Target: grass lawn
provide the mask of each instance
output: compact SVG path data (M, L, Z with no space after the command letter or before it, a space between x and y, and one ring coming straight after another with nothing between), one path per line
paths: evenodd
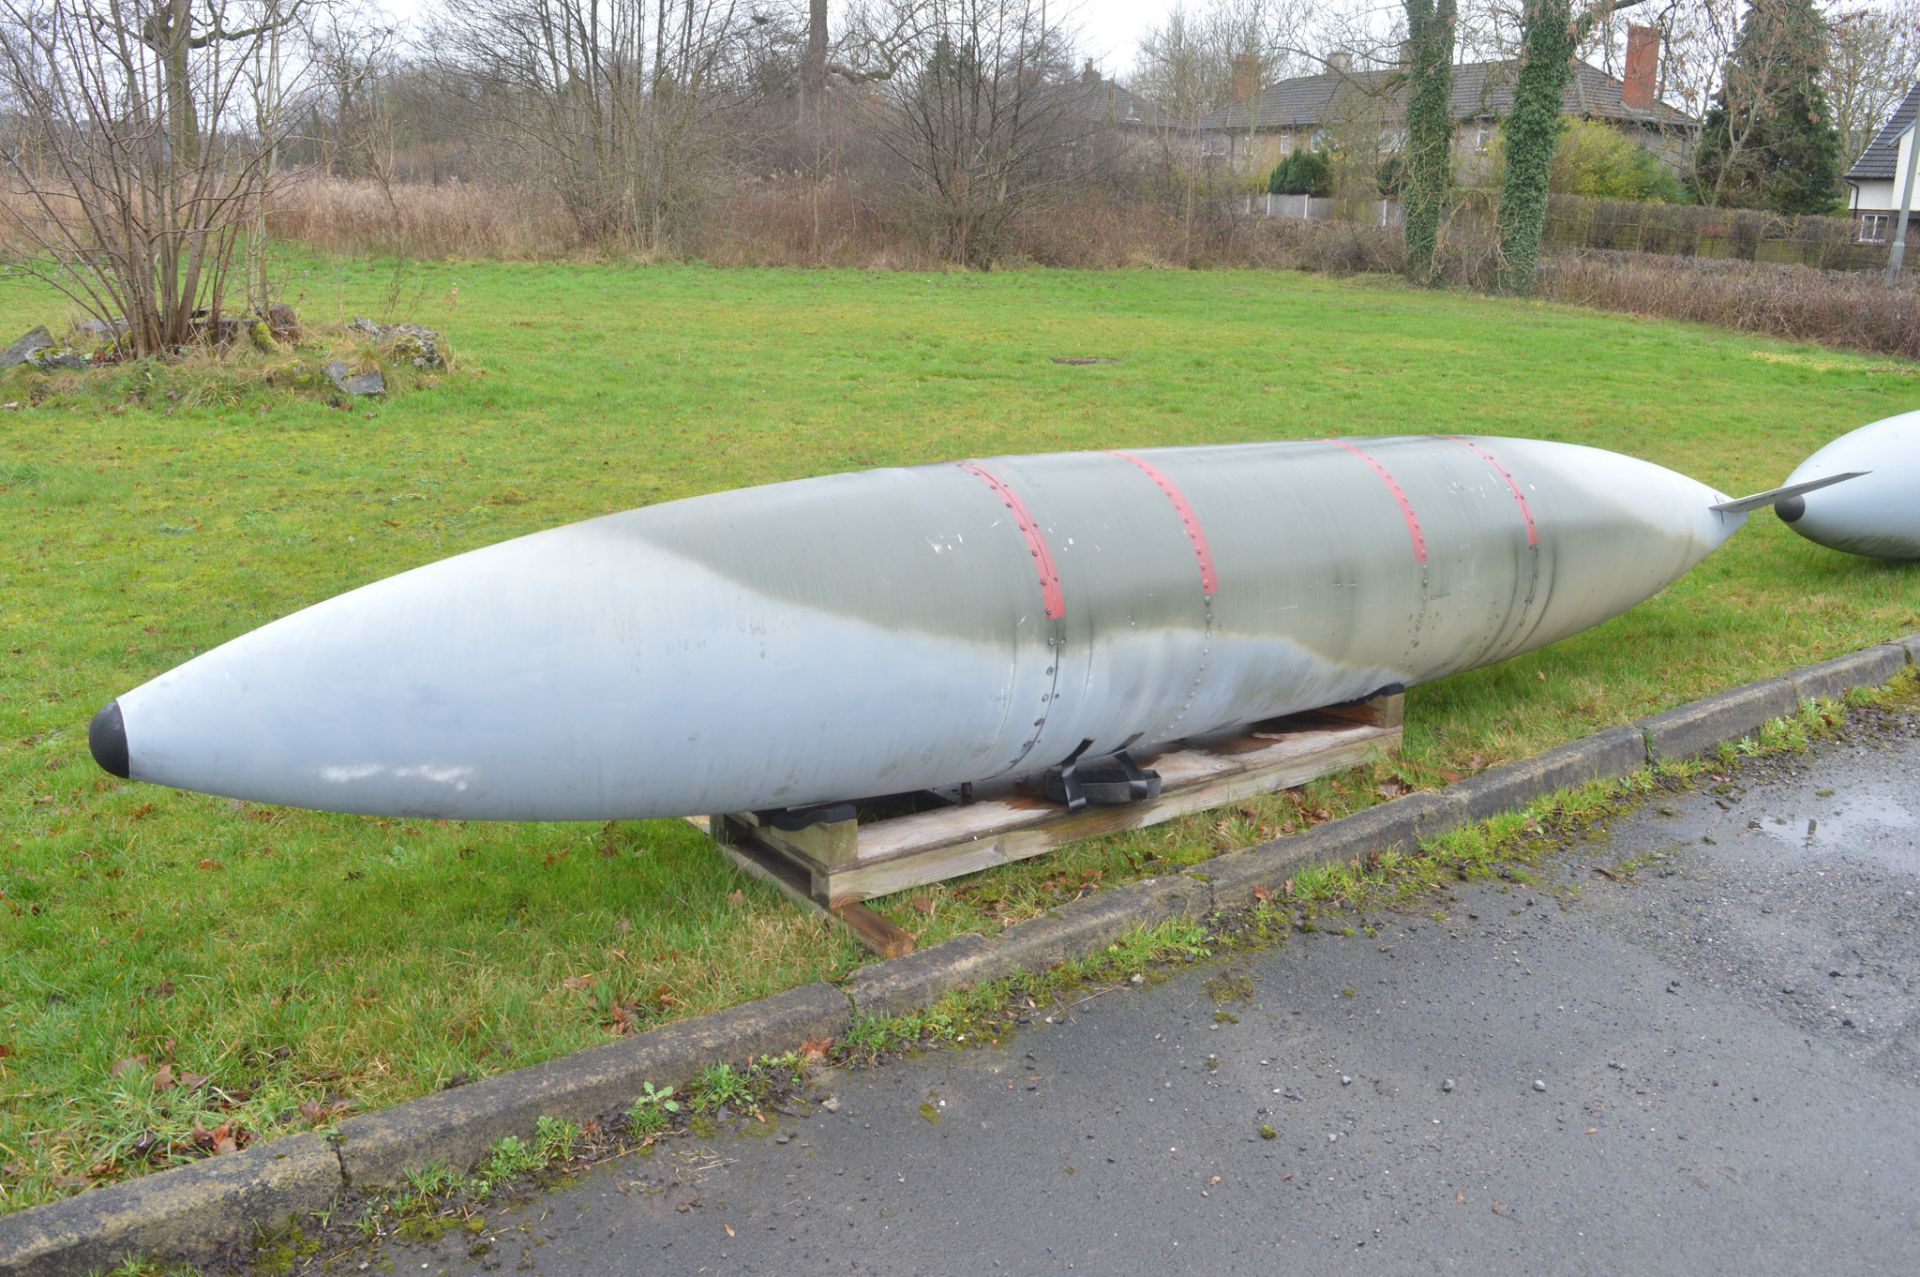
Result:
M198 370L124 373L111 391L70 392L0 413L0 629L0 1211L45 1200L206 1147L305 1127L605 1040L610 1035L850 971L864 956L841 934L733 871L680 822L507 826L336 817L256 806L113 781L88 759L85 723L104 701L224 639L342 590L458 551L596 514L719 489L858 467L1000 453L1408 431L1504 433L1592 443L1663 463L1737 494L1774 485L1819 444L1869 420L1920 407L1916 367L1663 323L1363 281L1245 272L901 274L482 264L391 265L309 259L289 264L298 310L312 323L364 313L420 321L449 334L460 369L391 402L344 411L281 389L230 390ZM1734 683L1920 628L1920 571L1830 553L1764 515L1684 581L1622 618L1534 655L1413 691L1401 776L1425 785ZM1371 798L1375 777L1362 774L882 902L923 943L1029 916L1086 884L1195 860ZM15 279L0 283L0 340L63 314L57 298ZM28 401L26 374L0 378L0 399ZM1062 367L1050 357L1090 355L1118 363Z

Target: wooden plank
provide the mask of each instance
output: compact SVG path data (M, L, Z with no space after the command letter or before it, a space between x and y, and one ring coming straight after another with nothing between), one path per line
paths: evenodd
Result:
M789 832L765 826L751 813L731 813L702 820L730 860L793 898L836 919L873 951L889 957L912 950L913 937L859 904L863 900L937 882L1038 855L1076 841L1155 824L1301 783L1360 763L1375 750L1396 748L1402 737L1403 696L1398 694L1258 724L1235 735L1201 741L1140 761L1162 775L1162 795L1149 802L1087 808L1074 813L1005 782L975 788L976 801L879 820L862 827L853 821L829 822Z
M1384 729L1360 739L1348 738L1304 755L1295 753L1267 767L1238 771L1168 794L1153 802L1089 808L1075 814L1056 814L1054 819L1027 823L974 837L925 844L828 874L827 886L834 899L863 899L889 894L1038 855L1075 841L1151 825L1298 784L1361 762L1373 749L1398 738L1398 731Z
M1393 693L1346 705L1325 707L1313 713L1371 725L1395 727L1403 726L1405 693Z
M1120 820L1131 814L1166 809L1176 816L1268 789L1285 788L1349 765L1374 747L1389 747L1399 742L1400 729L1360 726L1294 732L1230 754L1213 749L1181 749L1142 762L1162 775L1162 797L1149 803L1093 808L1071 815L1044 799L1016 793L982 799L969 806L936 809L875 824L861 831L858 867L957 843L1010 835L1028 826L1066 824L1076 828L1088 822ZM1236 776L1259 776L1261 784L1225 798L1209 798L1220 783ZM1114 829L1132 828L1158 821L1115 824ZM1071 837L1084 837L1113 830L1100 828Z
M775 887L790 898L846 927L870 951L883 958L902 956L915 950L915 938L855 899L829 905L813 895L811 875L807 869L795 864L779 851L760 845L755 837L735 827L733 840L715 842L720 851L744 872Z
M752 828L752 836L762 843L822 869L829 869L854 863L858 857L859 838L857 820L848 820L816 823L796 830L783 830L764 823L751 813L738 813L729 818Z
M870 951L883 958L899 957L914 951L915 941L911 934L899 928L858 901L850 901L830 906L829 913L843 923Z

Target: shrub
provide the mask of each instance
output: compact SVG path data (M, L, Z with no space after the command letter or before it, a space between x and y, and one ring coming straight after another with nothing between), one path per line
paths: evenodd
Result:
M1619 131L1601 122L1563 116L1549 173L1549 195L1681 204L1690 194L1659 157ZM1503 184L1505 164L1505 132L1497 134L1488 148L1486 184L1496 190Z
M1616 129L1592 120L1574 119L1564 121L1550 172L1550 193L1570 194L1602 199L1676 203L1684 201L1688 193L1676 177L1657 156Z
M1327 151L1318 149L1298 149L1286 156L1273 170L1269 180L1268 189L1272 194L1306 195L1317 198L1326 198L1332 193L1333 175L1332 157Z

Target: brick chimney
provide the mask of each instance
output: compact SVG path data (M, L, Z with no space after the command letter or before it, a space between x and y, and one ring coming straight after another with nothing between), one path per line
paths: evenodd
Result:
M1326 60L1327 65L1330 71L1344 76L1351 73L1352 67L1352 53L1345 51L1338 51L1329 54Z
M1232 58L1231 101L1236 104L1247 102L1258 89L1259 61L1256 55L1242 54Z
M1661 37L1659 28L1629 24L1622 99L1623 104L1630 109L1647 110L1654 106Z

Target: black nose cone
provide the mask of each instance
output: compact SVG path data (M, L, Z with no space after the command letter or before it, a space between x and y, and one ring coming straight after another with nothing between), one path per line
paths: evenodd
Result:
M1775 503L1774 508L1780 519L1789 524L1795 523L1804 515L1806 506L1804 497L1796 495Z
M116 700L107 704L91 720L88 731L89 746L94 759L99 766L114 776L124 779L129 777L129 752L121 710Z

